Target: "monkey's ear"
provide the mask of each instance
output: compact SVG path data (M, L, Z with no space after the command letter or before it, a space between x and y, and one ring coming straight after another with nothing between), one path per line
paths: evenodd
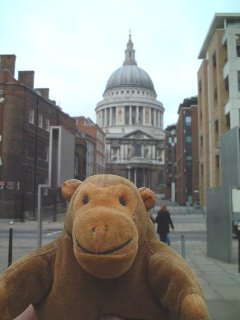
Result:
M146 210L148 211L152 209L155 206L156 202L156 197L154 192L150 189L145 187L142 187L138 189L141 197L145 206Z
M61 189L63 197L69 201L74 193L78 187L82 182L80 180L74 179L70 179L68 180L67 180L62 184L62 188Z

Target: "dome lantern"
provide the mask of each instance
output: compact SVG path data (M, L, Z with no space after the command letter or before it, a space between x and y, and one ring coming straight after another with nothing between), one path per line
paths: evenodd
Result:
M124 88L136 88L145 89L153 91L155 97L156 95L154 87L152 80L146 71L137 66L137 63L135 59L135 51L133 45L132 39L131 38L131 34L129 34L129 39L127 43L127 47L125 51L125 59L122 66L113 72L109 79L108 79L104 93L104 95L107 91Z
M136 61L135 60L135 51L133 47L133 43L131 39L131 34L129 34L129 39L127 45L127 47L125 51L125 60L123 64L123 66L128 65L137 65Z

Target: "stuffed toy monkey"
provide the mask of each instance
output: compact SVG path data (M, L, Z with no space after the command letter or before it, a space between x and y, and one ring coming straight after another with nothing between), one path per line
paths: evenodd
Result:
M93 175L82 182L74 179L66 181L62 187L62 194L69 202L64 228L60 237L51 243L18 260L3 273L0 278L0 320L12 320L24 311L32 303L37 320L98 320L113 319L136 320L205 320L209 319L207 308L197 278L182 258L169 247L157 239L153 224L149 218L148 211L155 205L155 197L153 192L147 188L138 188L128 180L117 175Z

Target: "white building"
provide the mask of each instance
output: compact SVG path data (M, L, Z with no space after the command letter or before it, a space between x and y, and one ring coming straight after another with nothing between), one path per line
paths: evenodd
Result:
M135 52L130 34L125 53L125 59L122 67L113 72L107 82L106 88L103 94L103 100L98 103L96 109L97 119L97 123L103 130L106 134L106 172L120 175L125 177L132 181L139 186L146 186L156 191L161 191L163 184L164 144L163 117L164 109L162 103L156 100L157 96L153 83L149 75L142 69L138 67L135 58Z

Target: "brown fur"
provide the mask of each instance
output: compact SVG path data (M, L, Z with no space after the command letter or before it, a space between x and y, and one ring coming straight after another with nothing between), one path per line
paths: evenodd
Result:
M63 185L63 194L70 202L62 235L59 239L16 262L3 273L0 279L0 320L7 320L12 319L22 312L32 303L38 320L89 320L112 319L164 320L170 319L189 320L209 320L207 309L197 279L184 260L170 248L158 240L152 223L147 213L155 204L155 196L153 192L146 188L137 189L130 181L121 177L112 175L97 175L88 178L83 182L76 180L68 180Z

